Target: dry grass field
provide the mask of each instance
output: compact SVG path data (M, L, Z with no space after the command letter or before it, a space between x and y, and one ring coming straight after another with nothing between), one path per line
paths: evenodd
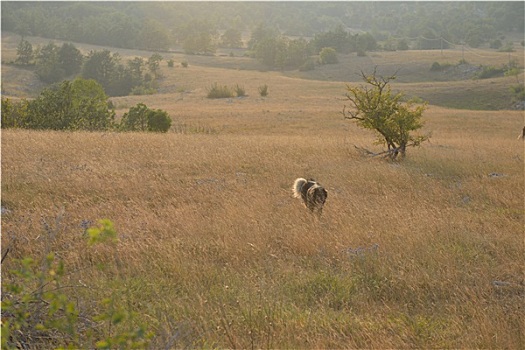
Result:
M120 115L139 102L168 111L175 123L168 134L65 132L2 130L2 249L11 248L2 266L2 281L9 281L16 257L33 256L38 262L51 250L66 263L68 294L85 318L97 313L103 306L95 302L109 296L136 313L134 323L145 323L155 333L151 348L476 348L521 349L525 348L524 321L524 145L516 139L523 125L523 112L456 110L431 105L425 113L425 131L432 132L432 139L420 148L408 150L406 161L393 163L361 154L353 145L376 149L373 135L342 119L344 83L301 79L277 73L199 65L190 63L189 67L164 68L159 95L112 98ZM322 218L316 221L290 192L295 177L313 177L328 189L328 198ZM112 220L119 234L118 244L87 247L82 224L103 218ZM214 82L245 85L248 97L216 100L205 99L206 88ZM430 92L442 83L396 83L400 90ZM477 85L475 81L449 82L451 89ZM270 96L261 99L256 88L267 83ZM91 325L101 335L108 330ZM2 82L6 90L16 82ZM506 84L503 77L491 85ZM51 345L33 344L37 349Z

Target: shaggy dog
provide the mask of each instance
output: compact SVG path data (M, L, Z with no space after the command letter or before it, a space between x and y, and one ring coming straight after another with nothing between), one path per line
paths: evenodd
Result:
M322 211L323 207L328 195L326 190L313 179L307 180L303 178L297 178L294 183L292 189L294 198L301 198L305 206L310 209L312 213L316 213L320 218Z

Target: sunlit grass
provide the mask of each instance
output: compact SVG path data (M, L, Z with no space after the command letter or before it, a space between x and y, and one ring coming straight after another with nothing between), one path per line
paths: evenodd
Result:
M236 69L246 58L190 57L188 68L162 69L161 94L112 98L120 115L141 101L152 108L167 110L174 122L169 134L58 132L2 130L2 224L2 249L11 249L2 267L2 281L9 281L14 259L33 255L38 261L50 250L66 262L71 283L86 287L66 290L84 316L94 315L101 306L93 302L112 294L155 331L152 348L288 348L523 348L524 246L524 187L523 142L515 140L523 125L522 111L463 111L432 106L424 113L424 132L432 132L432 138L420 148L409 149L404 163L392 163L362 155L354 146L382 150L373 144L374 135L343 119L344 83L284 77L281 72L264 72ZM296 177L315 177L330 193L320 222L311 217L299 201L291 196L291 184ZM503 88L508 81L503 79L485 84L469 81L433 84L405 83L394 86L419 97L453 94L472 86L487 91ZM381 53L358 59L388 65L389 69L408 61L430 66L433 61L457 62L459 53L448 52L437 60L435 52ZM112 219L119 236L118 245L87 248L83 227L102 218ZM245 87L247 98L206 99L206 88L216 81ZM344 78L340 71L315 70L312 74L334 74ZM268 85L269 96L261 98L257 88ZM186 57L173 55L177 63ZM486 64L505 62L494 59Z
M234 133L244 122L228 116L220 121L231 126L233 132L210 134L173 132L163 135L100 133L65 133L6 130L2 136L2 205L11 212L2 216L2 244L12 248L10 258L41 254L49 243L72 268L84 268L75 277L93 289L89 293L75 292L85 313L94 307L88 300L113 288L157 333L153 346L161 347L173 340L172 346L264 348L505 347L522 347L523 250L523 145L513 137L520 124L520 113L480 114L431 108L427 115L427 128L434 131L434 138L419 149L410 149L405 163L394 164L361 156L352 144L369 146L373 138L348 125L345 130L338 127L337 116L318 116L326 122L320 130L310 125L289 134L253 129L248 136ZM316 222L296 199L291 198L290 186L296 176L314 176L330 192L322 221ZM121 238L116 249L86 250L80 223L100 218L112 219ZM311 113L283 120L278 114L267 115L266 125L282 123L285 130L295 130L293 126L316 115ZM56 231L56 239L48 238L42 219Z

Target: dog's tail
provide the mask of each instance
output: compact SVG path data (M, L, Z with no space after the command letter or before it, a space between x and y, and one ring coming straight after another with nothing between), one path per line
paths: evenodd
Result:
M307 180L303 178L297 178L294 183L293 186L292 190L293 192L293 197L296 198L301 198L301 190L303 186L307 183Z

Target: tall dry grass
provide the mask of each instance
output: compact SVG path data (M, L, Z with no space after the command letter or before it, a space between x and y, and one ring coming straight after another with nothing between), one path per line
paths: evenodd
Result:
M524 294L523 194L524 190L523 144L516 140L523 119L518 112L473 112L431 108L426 114L426 130L434 132L431 141L419 149L409 149L407 161L399 164L364 157L352 145L371 146L372 136L341 120L337 113L322 113L317 102L305 103L304 112L293 114L286 103L260 108L264 100L236 102L237 113L213 112L222 102L193 103L194 111L209 110L216 118L203 113L199 120L186 119L203 127L164 135L129 133L67 133L8 130L2 132L2 207L10 211L2 216L2 246L12 248L2 267L3 281L9 281L14 259L26 256L42 257L50 249L65 261L72 281L87 286L69 291L82 313L89 315L102 307L93 301L112 293L155 331L152 347L309 348L523 348ZM290 189L295 177L314 177L330 191L321 221L312 218L298 200L292 198ZM107 217L115 223L120 239L116 247L86 248L81 223Z

